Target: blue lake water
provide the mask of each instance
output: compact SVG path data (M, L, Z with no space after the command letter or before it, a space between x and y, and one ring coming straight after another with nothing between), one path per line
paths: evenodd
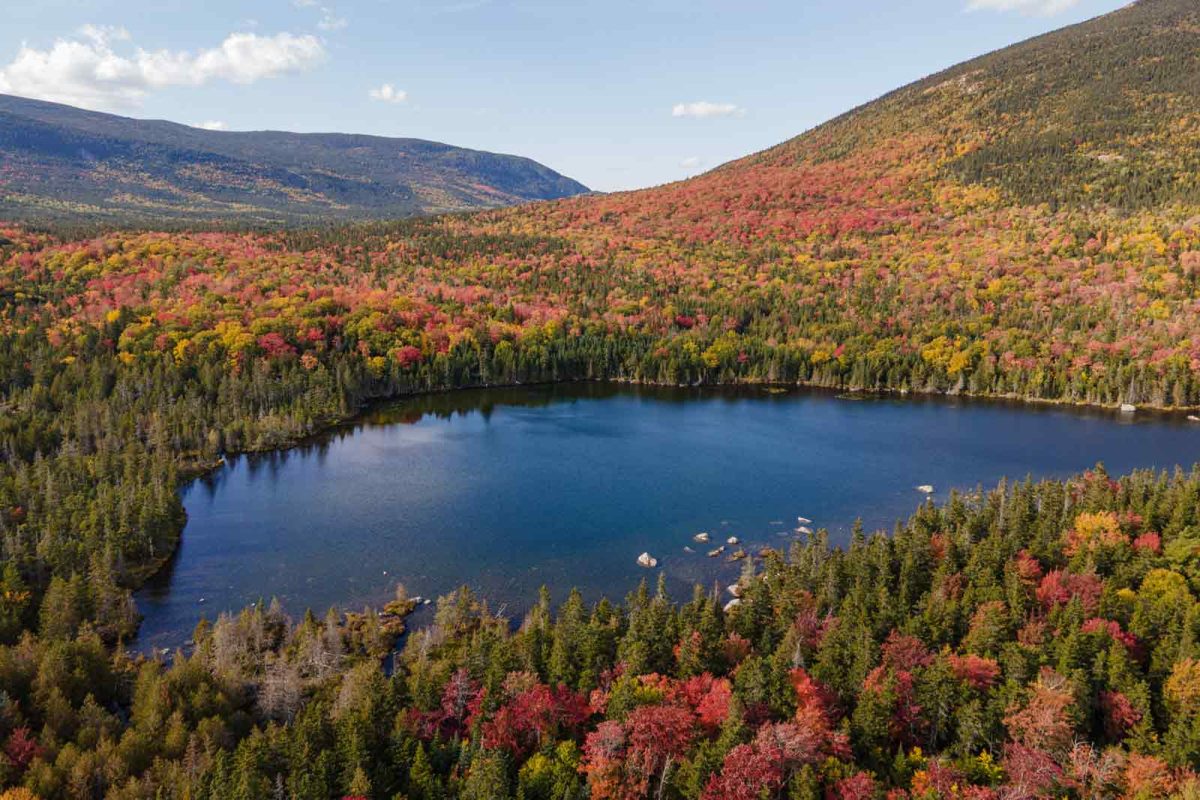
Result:
M834 543L845 542L856 516L872 531L908 516L924 498L914 487L932 483L940 500L952 489L991 488L1001 477L1061 477L1103 462L1112 474L1143 466L1167 468L1200 460L1200 426L1177 415L1091 411L954 399L852 399L808 391L661 389L590 384L463 392L413 399L384 406L307 446L265 456L241 457L182 490L189 519L175 560L136 595L145 618L138 646L174 646L186 641L198 619L276 596L293 616L335 605L354 608L388 599L399 581L413 594L437 597L464 583L516 617L546 584L558 601L575 585L590 599L621 597L643 579L664 571L674 592L735 577L741 567L706 557L705 550L735 535L747 551L786 545L800 515L829 530ZM658 570L645 570L635 563L644 550L659 559ZM691 541L698 531L709 531L714 543L706 546Z

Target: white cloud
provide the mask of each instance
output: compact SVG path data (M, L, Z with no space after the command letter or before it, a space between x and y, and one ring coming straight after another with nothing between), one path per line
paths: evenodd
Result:
M86 25L76 37L57 39L49 49L42 50L23 44L13 61L0 68L0 92L98 109L135 109L151 91L172 86L200 86L218 79L243 84L311 68L325 59L325 48L317 36L282 33L266 37L251 33L231 33L218 46L193 52L135 48L130 52L120 44L129 41L129 33L121 28Z
M697 156L693 156L682 159L679 165L681 168L688 169L695 169L703 165L703 160Z
M382 102L393 103L402 103L407 101L408 95L407 91L396 89L391 83L385 83L377 88L373 88L368 91L368 95L371 99Z
M204 130L217 131L223 131L228 129L227 123L221 121L204 121L193 126Z
M699 101L688 103L680 103L673 106L672 111L672 116L678 118L688 117L697 118L704 118L738 116L744 115L745 110L734 104L728 103L715 103L707 101Z
M1015 11L1028 15L1048 16L1060 13L1078 4L1081 0L969 0L967 7L969 11L985 10L1006 11Z

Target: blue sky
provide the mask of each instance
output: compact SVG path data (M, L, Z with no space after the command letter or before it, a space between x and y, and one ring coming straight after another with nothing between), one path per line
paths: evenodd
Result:
M415 137L528 156L600 190L634 188L680 179L779 142L898 86L989 50L1118 8L1125 0L664 0L234 0L8 0L0 33L0 91L60 101L135 116L245 130L339 131Z

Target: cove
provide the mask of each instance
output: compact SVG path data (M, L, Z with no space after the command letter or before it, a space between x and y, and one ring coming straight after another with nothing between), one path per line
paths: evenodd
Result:
M621 597L643 579L665 572L671 591L684 597L694 583L730 582L742 568L704 553L734 535L752 555L763 546L787 546L799 515L830 531L833 544L845 543L857 516L870 532L909 516L926 497L914 487L931 483L938 501L954 489L990 488L1003 477L1063 477L1103 462L1113 475L1142 467L1172 468L1200 461L1200 426L1179 415L1072 409L952 398L846 397L812 390L775 393L765 389L674 389L593 384L452 392L381 405L349 424L293 450L234 458L221 469L182 488L188 522L175 558L135 596L144 617L138 649L183 645L200 619L276 596L294 617L311 607L319 614L332 605L353 609L386 601L399 581L412 593L434 598L464 584L516 618L545 584L559 602L574 585L590 600ZM641 569L635 561L644 550L659 559L656 570ZM691 541L700 530L711 533L712 545Z

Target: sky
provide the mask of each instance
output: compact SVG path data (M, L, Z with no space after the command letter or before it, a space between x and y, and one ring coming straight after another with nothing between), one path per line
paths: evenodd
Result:
M528 156L601 192L637 188L685 178L732 159L767 148L899 86L996 48L1116 9L1124 0L425 0L6 0L0 36L0 91L126 115L228 130L336 131L429 139L466 147Z

